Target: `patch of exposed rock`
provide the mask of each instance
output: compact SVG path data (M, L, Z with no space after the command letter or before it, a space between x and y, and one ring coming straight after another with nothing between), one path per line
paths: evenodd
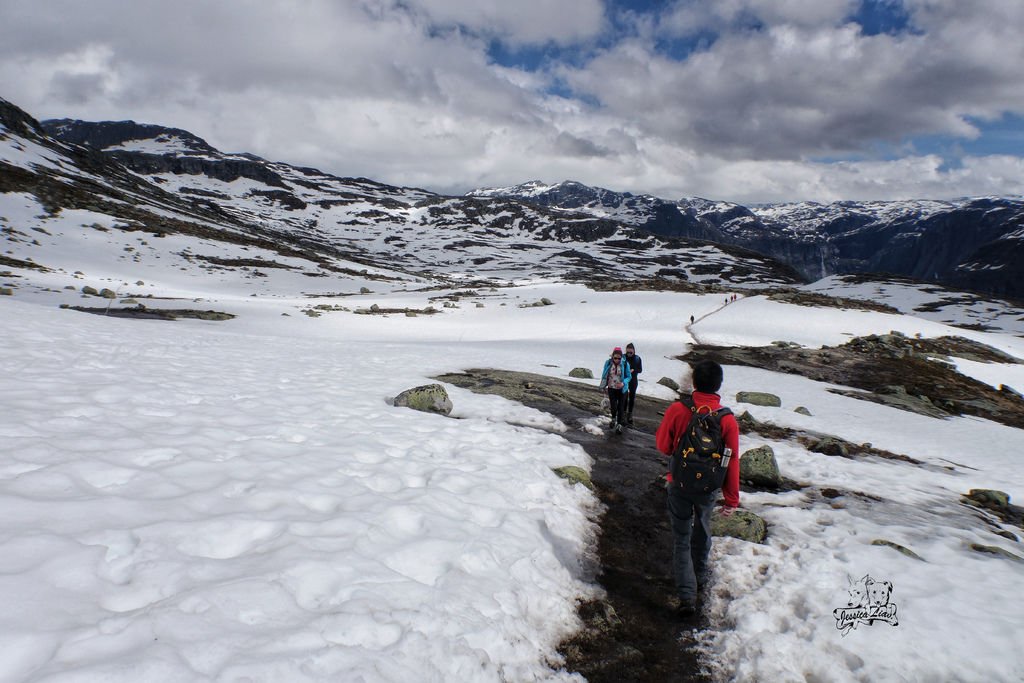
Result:
M710 358L723 364L748 366L773 371L800 375L813 380L846 386L852 389L832 389L836 393L934 417L969 415L985 418L1013 427L1024 428L1024 401L1012 391L1000 391L987 384L958 373L949 360L950 356L980 361L1008 363L1016 360L991 347L959 337L944 337L933 339L918 339L892 333L855 338L843 345L818 349L795 348L789 345L775 345L760 347L733 347L693 346L680 360Z
M680 389L680 385L674 380L670 378L666 377L661 377L657 383L670 389L678 392Z
M874 301L831 296L820 293L797 290L783 290L781 291L773 291L767 295L770 300L805 306L874 311L898 314L899 310L887 304Z
M736 417L742 434L746 435L756 433L767 439L798 442L809 451L827 455L847 458L866 457L874 457L905 462L925 467L925 463L906 455L876 448L868 443L858 444L830 435L808 430L795 429L757 420L748 412L745 412Z
M100 315L124 318L170 320L175 320L181 318L188 318L212 321L221 321L233 319L236 315L223 312L210 310L205 311L192 309L162 309L148 308L141 304L131 307L120 307L100 308L62 305L61 308Z

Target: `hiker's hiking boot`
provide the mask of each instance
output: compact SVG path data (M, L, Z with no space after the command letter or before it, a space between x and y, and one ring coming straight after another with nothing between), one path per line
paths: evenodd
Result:
M628 412L626 416L626 424L630 426L634 425L633 424L633 419L632 412Z
M697 604L695 599L683 599L672 595L667 601L667 605L670 611L674 614L676 618L685 619L692 617L697 614Z
M614 429L616 434L621 434L623 430L623 428L622 424L617 424Z

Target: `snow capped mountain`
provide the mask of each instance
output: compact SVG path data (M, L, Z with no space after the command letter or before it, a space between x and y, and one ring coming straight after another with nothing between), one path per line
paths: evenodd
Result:
M330 277L331 272L357 272L367 267L390 270L398 277L431 276L506 281L529 277L579 279L664 278L677 282L751 286L797 282L797 274L773 261L784 262L811 281L834 273L884 272L1004 296L1023 295L1024 200L988 197L953 201L797 203L749 207L695 197L673 201L592 187L571 181L550 185L536 180L512 187L481 189L462 197L446 197L422 189L394 187L364 178L340 178L317 170L264 160L251 154L225 154L186 130L126 121L92 123L62 119L39 123L13 105L2 102L2 189L31 195L52 213L59 209L94 209L129 230L207 235L230 244L262 245L270 262L283 251L304 254L315 267L308 277Z
M14 165L23 156L23 177L10 189L34 194L44 184L60 208L94 207L139 229L169 230L169 218L186 221L193 226L185 230L247 235L247 239L271 239L278 247L316 253L310 258L328 268L349 268L354 263L411 273L430 273L446 277L506 281L526 277L589 279L662 277L678 281L756 286L797 282L796 273L772 260L733 249L651 234L614 219L617 214L556 210L499 196L447 197L414 188L394 187L363 178L340 178L312 169L268 161L248 154L224 154L185 130L126 122L49 121L40 126L8 104L10 122L0 163ZM112 177L130 177L133 201L97 204L90 191L114 200L104 185L84 186L77 165L84 159ZM37 141L67 159L61 163L62 180L37 175L33 169L46 164L46 154L24 156L29 144L14 134L16 125L30 128ZM331 259L343 259L348 265L331 264ZM158 217L168 209L175 215Z
M787 227L797 233L810 233L823 232L830 234L852 230L872 224L900 221L904 222L925 220L938 213L952 210L966 204L966 199L958 202L930 200L916 201L862 202L843 201L826 204L803 202L757 206L752 209L756 216L766 223Z
M1023 253L1024 200L1017 198L977 198L948 201L835 202L830 204L807 202L748 207L698 198L684 198L675 202L644 195L637 196L588 187L572 181L553 185L535 183L498 190L485 190L488 196L508 196L550 207L589 212L596 216L604 216L660 234L681 235L749 248L788 263L811 281L833 274L878 272L894 274L1004 296L1024 297Z
M553 185L546 185L537 180L507 188L492 188L472 191L466 196L481 197L510 197L557 210L583 212L599 217L638 227L656 234L673 237L683 237L720 242L728 241L709 223L700 220L691 206L684 202L672 202L648 195L637 195L588 186L574 181L567 181Z

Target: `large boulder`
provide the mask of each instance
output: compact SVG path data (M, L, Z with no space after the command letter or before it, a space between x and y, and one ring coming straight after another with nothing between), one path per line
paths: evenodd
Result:
M581 367L574 368L568 373L570 377L588 379L593 379L594 375L590 369Z
M767 445L744 451L740 460L740 480L755 486L777 488L782 482L780 470L772 448Z
M744 391L736 393L736 402L771 407L782 407L782 400L776 395L764 392L750 392Z
M394 406L406 407L425 412L431 412L446 415L451 413L453 405L444 387L439 384L430 384L409 389L399 394L394 400Z
M737 509L727 516L722 515L722 508L716 508L712 516L712 536L728 536L755 543L762 543L766 537L767 525L763 519L754 513L741 509Z

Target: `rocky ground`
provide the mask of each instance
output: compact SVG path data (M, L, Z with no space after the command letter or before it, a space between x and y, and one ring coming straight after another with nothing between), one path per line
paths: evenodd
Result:
M698 682L709 681L687 636L707 624L701 615L685 621L678 620L665 601L675 593L671 579L671 534L668 524L664 486L665 460L654 446L654 433L669 402L638 396L634 414L635 426L620 435L595 435L575 427L599 413L601 393L591 385L526 373L476 369L440 376L438 380L478 392L496 394L555 415L571 428L563 436L583 447L595 460L590 477L606 510L602 517L597 582L607 591L604 598L581 605L579 611L586 628L559 647L569 670L583 674L591 683L633 681Z
M961 374L948 363L951 356L984 362L1015 363L1013 358L987 346L959 337L944 337L933 339L919 339L893 334L859 337L839 346L810 349L782 342L763 347L720 347L695 345L680 359L711 358L725 365L741 365L803 376L813 380L846 386L854 390L832 389L837 393L935 417L968 415L986 418L1013 427L1024 428L1024 400L1015 388L1004 386L999 389Z

